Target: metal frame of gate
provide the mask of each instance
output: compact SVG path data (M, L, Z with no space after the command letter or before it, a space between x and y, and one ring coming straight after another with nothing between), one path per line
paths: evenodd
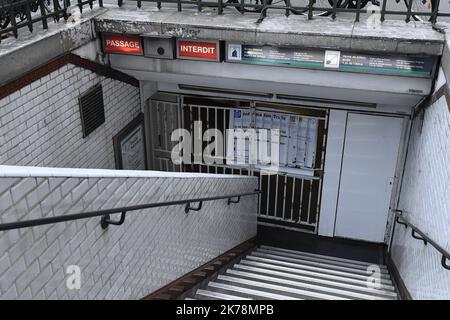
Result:
M328 111L320 108L320 112L325 116L315 116L296 114L305 117L317 118L321 124L321 139L317 140L322 144L316 148L321 151L316 154L316 162L320 165L310 170L313 175L280 172L276 174L266 175L261 175L261 170L252 165L241 166L222 164L200 164L176 165L172 163L170 151L177 142L170 142L171 131L179 126L193 132L193 122L197 120L203 120L202 133L209 128L217 128L223 132L229 125L229 112L237 108L242 109L249 108L252 113L252 126L256 125L254 118L256 108L259 103L255 101L212 97L211 99L235 104L235 106L205 105L186 103L186 99L192 98L205 99L205 97L185 96L181 95L177 105L171 102L158 101L152 106L157 108L151 112L152 119L151 124L154 130L152 135L153 149L153 169L164 171L179 171L224 174L250 175L259 177L260 189L263 191L258 200L258 224L285 228L290 230L317 233L318 228L322 183L322 176L324 164L328 121ZM271 107L270 112L287 112ZM224 134L224 155L226 151L227 140ZM302 106L286 105L295 110ZM265 102L260 104L268 109ZM305 107L310 111L315 108ZM202 149L210 142L206 142ZM173 112L175 107L178 112Z

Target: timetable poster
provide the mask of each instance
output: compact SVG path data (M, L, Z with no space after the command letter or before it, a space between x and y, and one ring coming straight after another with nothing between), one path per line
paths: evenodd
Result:
M252 122L252 112L248 109L240 109L230 112L230 128L239 129L241 133L245 134L245 139L239 139L235 134L234 141L234 160L229 164L248 164L250 160L257 160L257 164L268 164L273 160L283 167L298 167L313 168L314 166L318 129L318 120L313 118L307 118L292 114L271 112L256 109L254 125ZM247 133L249 129L255 129L256 136L254 141L251 142ZM277 159L272 158L276 155L271 155L271 151L274 150L276 140L280 143L276 147L279 151ZM266 159L261 159L264 155Z
M287 165L287 154L288 150L287 146L288 144L289 122L289 118L287 114L281 114L280 117L280 140L279 157L279 161L280 165L285 166Z
M242 127L242 110L233 110L230 114L230 128L235 130L243 128ZM232 159L229 159L229 164L237 164L237 159L239 159L239 144L236 135L233 135L233 141L228 142L233 144L232 155L233 155Z
M296 165L299 166L304 166L305 164L306 148L306 137L307 133L308 119L300 117L299 118L297 134L297 146Z
M316 149L317 139L318 124L318 120L310 118L308 121L306 140L306 149L305 162L305 166L309 168L313 168L314 166L314 162Z
M298 116L291 115L290 117L289 115L289 125L288 144L287 161L288 165L292 166L296 164L297 146L297 136L298 120Z
M265 146L266 148L265 155L269 156L266 162L270 161L271 147L271 142L270 144L271 138L272 118L272 114L268 112L264 112L264 118L263 125L263 129L265 129L266 135L266 140L265 138L266 143Z
M248 131L251 127L251 114L250 110L242 110L242 127L245 138L245 139L240 147L244 149L239 151L241 151L245 161L245 163L249 163L249 142Z
M261 161L261 157L263 154L267 154L266 148L267 146L267 136L262 136L261 129L263 129L264 125L264 113L260 111L256 111L256 119L255 124L257 137L256 142L256 158L258 163L262 162Z

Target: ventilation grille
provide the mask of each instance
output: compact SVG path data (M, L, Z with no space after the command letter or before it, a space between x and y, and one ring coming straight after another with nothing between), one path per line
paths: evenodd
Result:
M86 137L101 125L105 122L104 104L101 84L98 84L89 90L79 98L80 112L83 135L83 139Z

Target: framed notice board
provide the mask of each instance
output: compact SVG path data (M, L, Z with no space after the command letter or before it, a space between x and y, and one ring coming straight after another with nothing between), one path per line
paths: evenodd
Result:
M144 118L143 113L141 113L122 129L118 134L113 137L116 169L135 170L147 170L146 148L145 135Z

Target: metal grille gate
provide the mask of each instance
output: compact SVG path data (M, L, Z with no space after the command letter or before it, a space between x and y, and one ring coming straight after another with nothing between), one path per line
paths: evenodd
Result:
M328 112L324 110L278 105L271 105L249 101L198 98L200 97L183 96L178 102L172 102L152 101L151 115L153 152L153 169L158 170L247 175L258 176L261 192L259 199L258 224L275 226L298 231L317 233L318 226L324 161ZM257 110L269 110L273 112L282 112L308 118L318 119L317 141L315 151L314 164L312 168L288 168L288 172L278 172L274 174L261 174L261 169L253 165L203 164L185 164L178 166L172 163L170 153L173 147L177 142L170 142L170 135L172 130L178 127L183 127L192 133L194 129L193 121L202 121L202 133L211 128L216 128L222 132L230 126L230 113L237 109L250 111L253 118ZM224 135L224 154L226 154L226 135ZM205 146L211 142L204 142L202 150Z

